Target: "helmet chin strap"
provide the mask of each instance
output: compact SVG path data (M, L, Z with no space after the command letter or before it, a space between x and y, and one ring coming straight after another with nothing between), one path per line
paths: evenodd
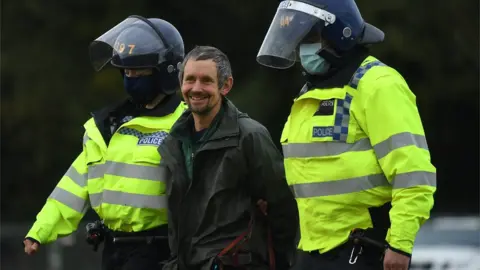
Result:
M340 55L335 52L330 48L326 48L317 53L319 54L318 55L322 57L328 62L331 64L331 68L335 69L339 69L343 67L349 63L350 56L356 53L358 53L359 47L355 46L357 47L354 47L348 51Z
M342 57L335 53L329 48L326 48L317 53L319 54L318 55L325 59L331 66L331 68L338 68L344 65L343 57Z
M145 108L148 109L153 109L159 104L163 101L166 96L164 93L161 93L156 97L149 103L145 105Z

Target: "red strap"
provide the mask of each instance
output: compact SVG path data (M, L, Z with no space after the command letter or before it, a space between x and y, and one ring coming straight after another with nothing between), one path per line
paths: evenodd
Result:
M275 255L273 247L272 233L271 232L270 226L268 226L268 237L267 241L269 257L269 269L271 270L275 270ZM265 204L261 204L259 207L261 212L266 216L267 216L267 208Z
M273 243L271 230L269 226L268 229L268 244L269 262L269 269L271 270L275 270L276 267L275 262L275 255L273 247Z
M252 231L253 216L249 224L248 230L244 232L236 238L226 247L216 256L222 256L229 252L231 250L236 246ZM273 245L272 235L270 227L268 227L267 234L267 238L268 236L267 242L269 258L269 269L271 270L275 270L276 265L275 264L275 255ZM237 260L238 258L237 254L233 254L233 258L234 262L235 266L238 262ZM265 216L267 214L266 213L265 209L260 209Z
M250 227L249 230L248 230L244 232L235 239L226 247L218 254L218 256L222 256L224 255L237 245L240 241L246 237L250 230Z

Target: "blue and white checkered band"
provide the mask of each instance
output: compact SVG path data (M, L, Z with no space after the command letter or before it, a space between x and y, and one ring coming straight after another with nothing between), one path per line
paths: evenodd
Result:
M152 133L143 133L135 129L123 127L118 132L121 134L125 135L129 135L137 137L139 139L137 145L143 145L160 146L164 140L168 135L168 133L164 131L160 131Z

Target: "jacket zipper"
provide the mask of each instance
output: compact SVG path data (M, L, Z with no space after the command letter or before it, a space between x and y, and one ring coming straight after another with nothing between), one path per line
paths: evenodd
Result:
M185 194L185 196L187 195L191 187L193 182L194 172L194 167L195 153L192 152L191 155L191 159L192 179L190 179L190 181L189 185Z
M180 206L183 206L183 198L185 198L188 194L191 188L193 181L194 173L195 171L194 162L196 155L200 152L203 147L199 147L201 148L197 149L196 153L191 152L191 159L192 165L191 163L192 169L192 179L190 179L190 183L188 187L186 192L182 198L180 202ZM182 222L178 222L177 229L178 237L180 240L180 223ZM181 245L177 245L177 256L180 257L180 252L179 254L180 246ZM228 140L230 138L228 138L224 140ZM188 178L188 175L187 176Z

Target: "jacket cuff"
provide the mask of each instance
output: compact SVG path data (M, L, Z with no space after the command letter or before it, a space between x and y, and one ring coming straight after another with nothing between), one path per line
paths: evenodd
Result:
M396 232L392 233L392 229L391 227L388 231L386 239L388 245L391 247L393 246L392 250L396 250L401 251L397 253L400 253L411 254L413 249L414 243L415 235L413 235L409 232L404 231Z
M401 254L410 258L411 258L411 254L401 250L393 247L390 245L388 245L388 248L393 251L397 253Z
M25 239L32 239L39 243L39 244L44 243L46 243L48 240L48 234L47 234L49 230L44 228L40 224L36 223L35 223L27 234L26 233Z
M33 242L38 244L39 246L41 243L39 241L31 237L27 237L23 240L29 240Z
M39 243L36 239L29 237L25 237L24 241L25 240L29 240L35 243L37 243L37 245L40 245L40 241ZM25 243L22 242L22 246L25 247Z

